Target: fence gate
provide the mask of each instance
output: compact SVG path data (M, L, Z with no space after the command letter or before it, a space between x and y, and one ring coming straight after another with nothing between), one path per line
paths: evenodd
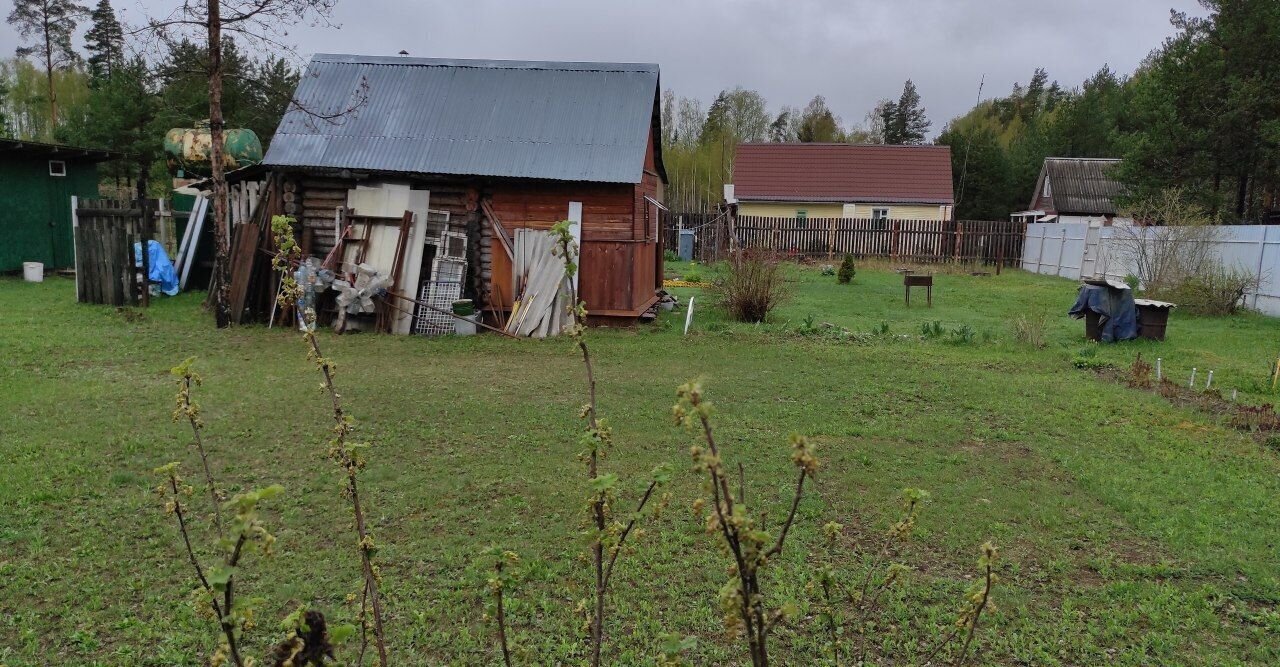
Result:
M141 269L135 266L133 244L144 240L144 211L140 202L102 199L81 199L73 196L73 228L75 247L75 271L78 302L119 306L136 304L145 299Z

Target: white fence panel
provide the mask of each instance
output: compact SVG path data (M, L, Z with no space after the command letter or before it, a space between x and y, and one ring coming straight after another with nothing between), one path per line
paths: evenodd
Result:
M1079 280L1082 276L1082 269L1088 267L1090 273L1121 281L1136 272L1115 238L1116 227L1101 227L1092 236L1086 223L1035 223L1028 225L1023 249L1022 268L1027 271ZM1223 265L1255 272L1261 277L1259 289L1246 295L1246 305L1270 316L1280 316L1280 226L1222 226L1219 237L1214 243L1214 254Z

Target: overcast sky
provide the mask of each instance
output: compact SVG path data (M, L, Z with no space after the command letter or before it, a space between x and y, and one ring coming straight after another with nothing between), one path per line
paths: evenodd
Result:
M1202 14L1195 0L338 0L331 26L290 26L287 39L304 58L316 52L394 55L402 49L423 57L655 62L661 66L663 87L709 102L719 90L739 85L762 92L774 112L783 104L802 106L815 94L825 95L831 108L848 123L859 123L879 98L896 98L905 79L915 80L937 134L947 120L966 111L975 101L980 77L987 75L983 98L1007 94L1015 81L1026 82L1037 65L1066 87L1074 87L1105 63L1127 75L1174 30L1169 23L1170 8ZM126 22L137 23L147 11L158 14L176 5L176 0L112 0ZM19 42L12 28L0 25L0 53L11 54ZM11 0L0 0L6 16Z

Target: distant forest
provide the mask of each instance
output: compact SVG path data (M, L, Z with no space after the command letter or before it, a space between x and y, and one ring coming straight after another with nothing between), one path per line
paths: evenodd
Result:
M1064 88L1043 69L1036 69L1026 84L1017 84L1007 96L984 100L964 115L947 123L935 141L951 146L959 219L1007 219L1009 213L1027 208L1044 157L1124 157L1119 175L1135 197L1178 186L1225 224L1273 219L1280 208L1280 1L1271 0L1201 0L1208 13L1205 19L1170 13L1178 33L1154 50L1131 76L1121 76L1105 65L1077 87ZM664 156L670 181L667 199L678 208L694 211L720 202L723 182L731 182L734 146L743 141L775 141L881 143L922 143L930 125L913 84L909 80L899 100L882 100L861 123L845 128L819 95L803 109L785 107L771 115L760 93L740 88L723 91L704 113L698 100L677 97L668 90L664 98Z
M1200 0L1208 15L1202 19L1172 12L1176 35L1157 47L1131 75L1118 74L1106 66L1078 86L1065 88L1040 68L1005 96L984 100L967 113L944 124L935 141L952 147L959 218L1002 219L1026 206L1045 156L1125 158L1119 173L1134 197L1178 185L1223 222L1258 221L1277 214L1280 192L1280 3L1273 0ZM187 41L164 45L143 56L127 40L109 0L99 0L92 11L69 0L16 0L8 21L28 37L16 56L0 61L0 136L88 145L126 152L134 158L127 164L113 166L108 178L126 187L142 173L163 177L161 144L166 129L189 126L208 115L204 51ZM928 142L933 127L914 82L907 80L898 98L881 100L858 121L845 123L818 94L803 108L785 106L771 111L761 93L739 87L724 90L709 105L665 91L662 99L663 149L669 179L666 200L675 209L698 212L720 203L723 183L731 182L734 150L743 141L783 141L912 144ZM229 39L223 53L227 72L223 105L229 127L249 127L268 143L299 79L299 73L284 57L247 55ZM72 45L72 35L82 21L88 28L82 49Z

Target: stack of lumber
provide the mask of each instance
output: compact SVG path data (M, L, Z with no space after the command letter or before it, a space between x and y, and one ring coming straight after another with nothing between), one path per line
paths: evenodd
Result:
M512 335L540 338L561 333L572 321L570 306L572 298L571 285L565 274L565 259L556 255L556 237L545 230L516 229L513 247L513 277L516 299L512 314L506 324L505 330Z

